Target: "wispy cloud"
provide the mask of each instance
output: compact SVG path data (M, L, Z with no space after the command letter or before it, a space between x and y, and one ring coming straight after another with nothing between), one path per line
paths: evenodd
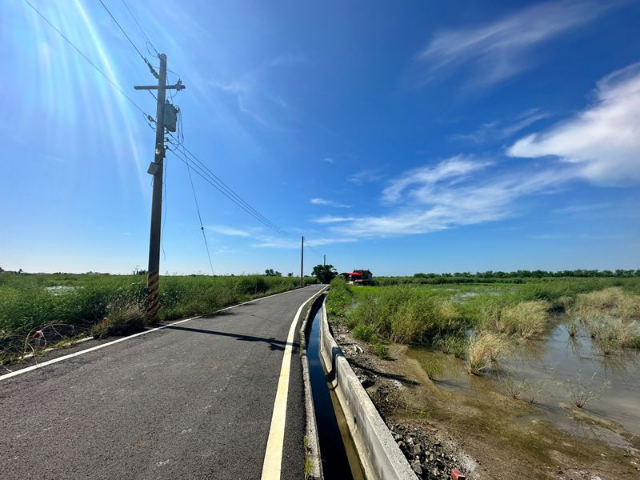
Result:
M311 220L315 223L320 224L326 224L346 222L356 220L356 218L354 217L349 217L331 216L326 216L321 217Z
M562 162L576 165L580 175L597 184L614 185L630 184L640 181L640 100L640 62L610 74L598 83L593 104L567 121L560 123L541 133L530 135L518 141L508 149L508 156L534 158L548 156L558 157Z
M383 191L383 200L388 203L398 202L402 193L410 187L417 186L417 188L411 189L411 196L419 198L425 198L433 189L436 184L442 185L446 180L453 184L458 183L464 180L468 174L481 170L490 164L490 162L480 161L470 156L466 156L459 155L443 161L434 166L431 165L410 170L406 172L398 178L393 180Z
M326 157L322 159L324 160L323 161L327 163L333 164L335 163L335 159L334 159L330 157Z
M455 140L468 141L477 144L482 144L487 142L504 140L515 135L523 130L540 121L551 117L552 113L542 112L537 109L532 109L518 115L510 121L496 121L488 122L484 124L474 132L466 134L455 134L450 137Z
M351 208L351 205L342 204L334 201L321 198L312 198L310 201L311 204L316 205L327 206L337 208Z
M624 234L606 234L598 235L583 233L579 234L559 233L553 233L551 234L544 234L532 235L531 238L541 240L558 240L562 239L583 240L618 240L628 238L628 236Z
M252 232L245 230L238 229L233 227L222 225L213 225L206 228L209 230L214 231L220 234L229 236L233 236L248 237L253 236Z
M349 226L337 225L330 229L337 234L379 237L428 233L458 226L469 225L499 220L516 214L516 200L528 195L549 193L576 176L569 168L551 168L540 170L521 170L504 173L486 171L494 167L494 162L468 157L458 156L422 168L410 170L388 184L382 194L383 200L395 210L385 215L373 216L351 217ZM341 221L339 216L335 223Z
M361 185L366 183L370 183L378 181L383 178L379 170L362 170L352 175L352 176L347 179L350 183L357 185Z
M559 214L573 214L578 213L591 212L595 210L601 210L612 206L612 203L600 203L596 204L590 204L574 205L561 208L553 210L552 213Z
M571 1L567 0L543 3L529 7L486 24L441 32L435 36L416 58L413 67L419 83L423 84L452 74L463 67L469 67L473 70L472 80L475 85L488 85L497 83L530 68L533 63L530 53L537 46L573 29L577 28L596 18L609 8L621 2L583 1Z
M235 98L236 108L262 126L277 130L285 130L285 116L288 120L294 115L287 101L277 92L277 86L268 83L268 71L308 62L305 57L299 55L283 54L264 62L252 70L236 76L230 80L223 81L217 80L209 80L208 85Z
M283 238L272 238L253 245L253 247L262 248L275 248L298 249L300 248L300 240L291 240ZM305 239L305 245L310 247L333 244L340 243L352 243L357 241L357 239L352 237L341 237L337 236L333 237L310 239Z

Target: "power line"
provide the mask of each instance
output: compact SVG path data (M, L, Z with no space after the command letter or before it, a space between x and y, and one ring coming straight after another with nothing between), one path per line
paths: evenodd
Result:
M111 12L103 2L102 0L99 0L100 3L110 16L127 39L148 67L155 78L159 78L158 73L153 66L149 61L141 52L135 44L131 39L127 33L114 16Z
M195 173L196 173L235 204L264 225L277 233L283 235L287 233L257 215L220 186L211 175L199 164L194 162L191 167ZM185 153L179 151L180 146L175 144L171 143L176 149L168 150L171 152L181 161L187 165L189 164L189 160Z
M210 178L210 183L215 183L214 187L229 198L235 203L268 227L281 235L291 237L292 235L285 231L258 211L247 202L212 171L189 150L170 133L168 134L178 143L173 145L182 149L184 155L190 157L198 167L206 173Z
M31 8L55 31L79 54L106 80L135 107L149 120L153 120L153 118L149 115L126 94L121 88L98 67L89 58L55 26L37 9L27 0L22 0Z
M142 33L145 37L147 41L147 46L150 45L154 50L156 55L159 54L157 50L143 28L142 27L133 13L130 9L125 1L126 0L122 0L123 4L134 21L139 28ZM148 52L148 47L147 50Z
M194 199L202 233L212 274L214 276L214 272L207 240L205 230L202 219L197 198L194 184L192 178L191 171L191 167L187 161L186 165Z

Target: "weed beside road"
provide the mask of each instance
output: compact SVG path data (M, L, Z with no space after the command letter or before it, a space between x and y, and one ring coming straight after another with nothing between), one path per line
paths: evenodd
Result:
M0 352L10 351L17 353L34 346L88 332L96 336L130 333L145 328L144 311L146 277L138 275L121 275L24 274L4 273L0 275ZM291 290L299 286L299 279L292 277L269 277L257 275L216 277L206 276L173 276L161 277L159 289L160 309L158 316L161 321L171 320L190 316L210 314L224 307L259 297ZM306 279L306 283L314 282L310 279Z

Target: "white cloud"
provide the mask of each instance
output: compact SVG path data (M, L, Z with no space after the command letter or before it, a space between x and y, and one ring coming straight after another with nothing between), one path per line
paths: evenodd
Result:
M563 162L575 165L580 175L597 184L614 185L628 184L640 181L640 62L610 74L598 83L595 102L589 107L565 122L560 123L541 133L530 135L521 139L508 149L508 155L515 157L534 158L548 156L556 156Z
M322 159L324 160L323 161L327 163L333 164L335 163L335 159L334 159L330 157L326 157Z
M375 182L383 178L381 174L380 174L378 170L361 170L350 177L346 180L356 185L361 185L365 183L370 183Z
M600 210L612 206L612 203L599 203L597 204L592 204L574 205L553 210L553 213L558 214L572 214L577 213L590 212L596 210Z
M449 74L463 66L469 65L475 72L473 83L486 85L496 83L530 68L532 62L529 52L540 44L591 21L615 4L588 0L582 1L570 1L566 0L538 4L480 26L446 31L437 34L418 56L414 67L424 68L420 73L421 84Z
M319 205L332 207L337 208L351 208L351 206L349 205L343 204L330 200L319 198L311 198L310 203L314 205Z
M262 248L281 248L300 249L300 240L293 240L276 238L272 238L253 245L253 247ZM340 243L352 243L357 241L357 238L347 237L329 237L327 238L305 239L305 245L310 247Z
M386 215L349 218L351 222L348 227L340 225L332 227L331 231L339 234L377 237L427 233L459 226L476 224L503 219L516 213L515 201L524 196L551 192L576 175L568 168L555 168L538 171L515 172L480 176L480 172L490 168L494 163L458 156L443 161L436 165L412 170L407 172L391 182L383 192L383 199L391 205L396 205L396 210Z
M232 236L248 237L252 236L252 233L248 231L238 229L233 227L222 225L214 225L206 227L208 228L206 229L211 230L223 235Z
M312 220L314 223L321 224L339 223L352 221L356 219L355 217L348 217L328 216L324 216L322 217L316 218Z
M490 141L503 140L512 136L541 120L546 119L552 116L551 113L541 112L537 109L531 109L520 114L511 120L511 122L503 121L496 121L488 122L484 124L474 132L467 134L455 134L451 136L452 139L472 142L476 144L481 144Z
M460 155L441 162L435 166L427 166L414 169L407 172L400 177L390 182L383 192L383 201L391 203L398 201L402 192L412 185L418 184L419 188L413 190L412 194L416 196L424 196L436 184L445 180L450 180L455 183L459 182L470 173L485 168L489 163L476 160L472 157L467 157Z

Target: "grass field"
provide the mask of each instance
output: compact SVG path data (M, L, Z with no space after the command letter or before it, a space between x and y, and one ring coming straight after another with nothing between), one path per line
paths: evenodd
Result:
M91 330L93 334L98 336L115 333L126 333L130 330L138 330L144 327L144 306L146 277L138 275L122 276L116 275L24 274L4 273L0 275L0 349L13 348L31 333L41 329L48 329L48 337L64 338ZM227 306L254 298L290 290L299 286L299 278L252 275L222 277L200 276L174 276L160 277L160 303L159 320L168 320L210 313ZM314 283L315 279L307 278L306 283Z
M563 312L575 324L591 331L608 350L618 347L632 347L640 344L640 338L634 318L640 316L640 277L597 277L593 278L537 278L517 279L509 284L504 280L498 283L422 284L395 282L379 282L384 286L351 287L339 279L333 281L327 304L328 314L335 321L342 321L353 330L355 336L372 343L384 342L431 345L468 359L472 373L477 373L488 367L509 344L535 337L547 327L554 313Z

